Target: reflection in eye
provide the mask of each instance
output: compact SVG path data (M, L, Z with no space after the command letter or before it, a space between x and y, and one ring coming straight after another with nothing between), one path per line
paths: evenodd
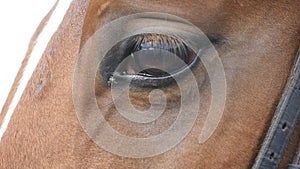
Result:
M170 84L175 81L171 76L183 74L185 69L189 69L193 67L198 59L194 51L188 47L184 41L178 37L161 34L148 33L146 34L141 34L130 37L116 44L106 55L103 59L100 66L100 73L104 81L109 85L111 85L112 81L120 80L129 79L131 80L131 84L140 87L162 87ZM180 64L178 63L178 59L184 61Z

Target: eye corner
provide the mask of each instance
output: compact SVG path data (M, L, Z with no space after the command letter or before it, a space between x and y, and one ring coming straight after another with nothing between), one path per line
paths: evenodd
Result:
M209 33L208 32L207 37L214 46L220 46L226 43L227 39L222 35L218 33Z

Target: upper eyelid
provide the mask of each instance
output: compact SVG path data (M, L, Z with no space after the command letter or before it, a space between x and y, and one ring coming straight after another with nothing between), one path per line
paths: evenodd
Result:
M228 40L225 37L220 34L216 33L209 33L204 35L206 35L206 36L215 47L219 47L218 46L223 44ZM163 18L149 17L140 17L140 19L155 20L162 20L172 23L170 22L174 23L178 23L176 24L180 25L182 24L188 26L194 26L189 24L188 24L184 22L182 22L179 20L175 20L171 18L171 19L164 18L163 20ZM129 23L130 25L130 22Z
M194 25L178 20L171 18L163 18L151 16L141 16L143 17L136 18L132 20L129 20L127 24L125 25L126 29L131 29L131 25L140 24L141 24L144 22L157 22L161 23L164 22L168 24L172 24L173 27L175 27L180 30L180 28L183 28L181 33L185 32L185 36L189 37L183 39L188 39L199 38L199 35L197 38L194 34L195 32L188 30L193 30L193 27ZM204 34L203 32L203 40L200 42L208 42L204 39L207 38L208 38L211 43L216 47L225 43L227 39L222 36L221 34L216 33L212 33ZM207 44L201 44L201 46L207 46ZM177 36L176 32L173 32L175 36ZM147 27L145 27L144 30L147 30ZM158 32L152 32L155 33L160 33ZM209 44L208 44L209 46L211 45ZM144 32L139 32L142 33Z
M191 25L185 22L179 21L181 20L177 20L170 18L162 18L150 16L146 16L148 17L140 17L140 19L155 20L161 20L170 22L175 23L189 25Z
M110 49L112 47L119 42L137 34L153 33L169 35L178 37L182 39L188 47L192 49L196 54L204 49L208 49L214 47L209 40L205 34L198 28L187 21L181 18L172 15L160 13L153 13L149 12L147 13L140 13L119 18L101 27L90 37L85 45L90 49L98 49L96 50L88 50L90 54L95 58L95 63L100 63L100 62ZM167 18L166 21L162 18ZM178 22L173 21L178 19ZM163 19L154 19L156 18L161 18ZM148 22L150 18L151 22Z

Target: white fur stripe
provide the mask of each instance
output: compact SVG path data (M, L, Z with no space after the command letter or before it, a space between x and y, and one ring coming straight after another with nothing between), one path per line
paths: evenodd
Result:
M22 77L21 78L20 83L14 96L12 102L9 106L9 108L4 118L4 120L0 128L0 142L8 126L8 125L17 105L19 105L18 104L23 93L40 59L48 43L60 24L66 12L70 5L71 1L72 0L63 0L58 3L58 5L54 11L48 23L41 34L39 36L37 40L37 44L35 46L31 55L30 56L27 66L26 66Z

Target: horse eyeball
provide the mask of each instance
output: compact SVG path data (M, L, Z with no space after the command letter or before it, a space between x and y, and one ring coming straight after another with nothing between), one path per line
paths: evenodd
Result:
M110 49L103 59L100 65L100 74L109 87L112 83L111 78L114 77L114 82L125 80L131 80L131 84L138 87L163 87L172 84L174 81L173 76L183 76L186 69L190 69L195 66L198 60L195 52L181 39L179 37L168 35L152 33L147 33L145 34L139 34L128 38L118 43Z

